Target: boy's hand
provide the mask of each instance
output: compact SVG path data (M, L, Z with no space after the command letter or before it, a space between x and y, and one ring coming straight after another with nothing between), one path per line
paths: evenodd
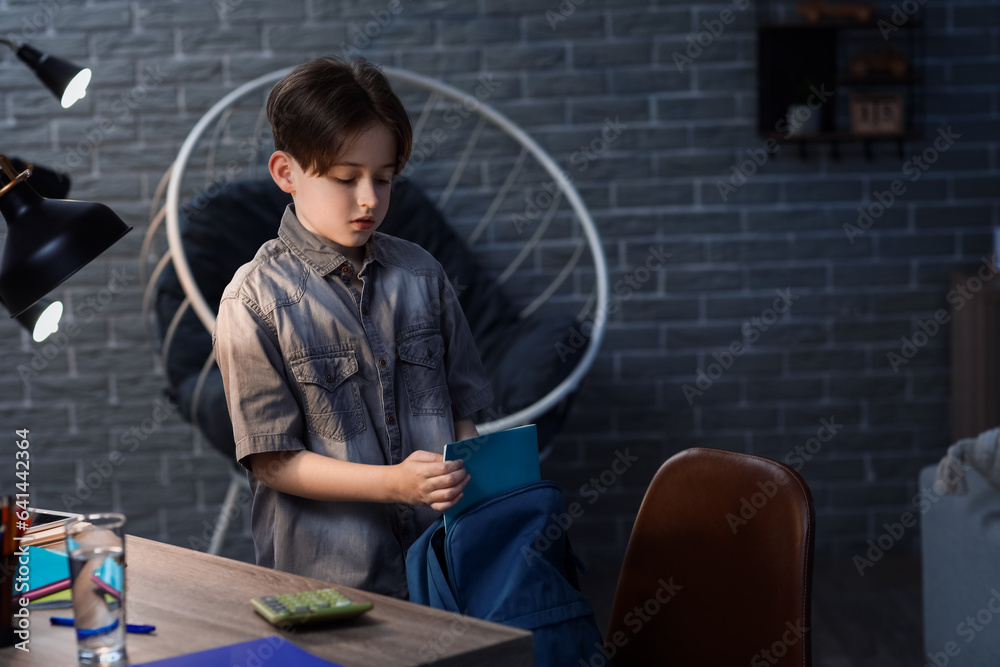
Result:
M455 505L462 498L462 490L470 479L461 460L444 461L441 454L421 450L417 450L400 463L392 467L394 473L396 494L401 502L426 505L438 511L442 511Z

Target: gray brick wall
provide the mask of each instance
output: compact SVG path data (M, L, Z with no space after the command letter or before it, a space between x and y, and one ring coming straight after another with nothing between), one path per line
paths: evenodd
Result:
M802 161L792 146L783 147L724 201L718 187L763 141L756 136L753 8L744 11L699 57L679 71L672 55L731 3L620 1L564 3L535 0L402 1L386 26L376 24L386 0L292 2L157 0L42 3L0 0L0 32L94 67L92 91L80 105L63 112L11 53L0 53L2 153L66 168L74 180L73 197L105 201L137 229L59 289L75 333L38 347L10 320L0 321L7 352L0 387L0 415L6 428L31 428L33 500L40 505L126 511L137 534L197 547L224 494L229 466L175 413L158 421L163 375L145 336L137 260L153 191L187 132L214 101L249 78L329 52L355 54L438 78L472 94L482 72L504 82L490 102L532 134L570 174L601 229L613 284L636 271L653 245L673 254L668 263L618 305L597 363L577 395L574 411L544 471L587 508L575 529L575 544L599 572L614 576L644 488L663 459L683 448L708 445L783 459L808 443L829 419L842 427L800 466L816 497L820 553L852 555L881 532L881 524L911 507L917 469L941 456L948 441L949 358L947 326L897 372L886 358L945 302L949 271L974 264L992 249L991 228L1000 225L997 196L999 10L993 2L955 1L930 7L927 26L927 136L907 144L903 160L885 145L868 161L857 147L843 146L840 160L818 147ZM904 160L932 145L939 127L959 134L953 146L852 244L843 231L902 173ZM628 124L617 140L578 168L573 154L599 134L607 117ZM579 271L557 300L579 308L588 296L593 278ZM624 447L639 460L598 494L595 485ZM534 258L530 267L541 275L576 243L567 236ZM245 502L227 553L251 557ZM777 290L791 290L792 304L771 319ZM485 163L477 174L495 183L497 163ZM443 166L429 162L420 174L432 182ZM11 480L13 458L1 468L6 489ZM521 242L508 231L501 255ZM732 344L745 346L721 367Z

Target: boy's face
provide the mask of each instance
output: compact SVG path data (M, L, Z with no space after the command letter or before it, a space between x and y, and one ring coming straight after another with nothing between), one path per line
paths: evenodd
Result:
M301 166L287 153L278 150L270 158L269 166L272 177L282 190L292 194L297 218L305 228L346 248L359 248L358 252L347 258L359 261L363 255L360 250L384 219L388 207L391 182L396 164L396 142L390 131L382 124L374 124L348 144L329 173L322 175L304 172Z

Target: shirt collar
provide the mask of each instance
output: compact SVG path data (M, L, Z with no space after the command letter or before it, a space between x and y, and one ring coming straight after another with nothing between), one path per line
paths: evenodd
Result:
M349 279L352 268L350 261L341 253L339 245L326 238L316 234L305 228L297 218L294 209L294 204L289 204L284 211L277 234L295 255L323 276L336 271L343 278ZM362 269L362 273L370 262L376 261L383 265L383 252L378 239L382 234L375 232L366 243ZM346 264L348 271L342 271Z

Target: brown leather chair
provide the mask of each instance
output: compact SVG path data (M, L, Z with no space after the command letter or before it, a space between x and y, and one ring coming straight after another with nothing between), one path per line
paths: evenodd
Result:
M755 666L805 667L811 664L810 617L814 515L811 494L803 478L788 465L760 457L715 449L694 448L677 453L661 466L646 492L634 526L619 579L604 651L617 667L668 665L675 667Z

